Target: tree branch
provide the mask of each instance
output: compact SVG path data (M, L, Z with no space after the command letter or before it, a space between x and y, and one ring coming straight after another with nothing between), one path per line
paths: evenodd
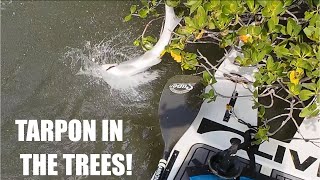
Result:
M287 13L295 19L298 24L299 22L299 21L297 17L292 13L288 10L284 11Z

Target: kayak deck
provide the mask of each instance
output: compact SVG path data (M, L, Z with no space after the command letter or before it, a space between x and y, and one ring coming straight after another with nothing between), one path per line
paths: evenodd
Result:
M220 151L219 149L209 146L205 144L194 144L188 153L185 160L182 165L177 174L175 178L175 180L188 180L190 179L190 175L197 175L210 174L210 172L208 168L207 170L208 162L209 158L211 157ZM256 170L257 174L256 179L263 180L277 179L278 180L302 180L299 178L297 178L285 173L278 171L273 171L271 177L269 177L265 175L259 173L261 169L262 166L260 164L256 163ZM249 160L243 158L238 156L239 160L244 171L249 170Z
M204 166L208 165L208 159L214 154L231 146L230 141L233 137L244 141L244 134L248 129L247 123L253 126L258 126L257 109L251 109L255 102L252 93L255 89L251 83L254 82L253 75L256 69L253 67L240 67L233 63L234 59L241 54L233 50L225 57L224 62L220 65L219 70L214 74L217 81L213 86L215 91L219 95L212 103L203 102L199 112L187 130L175 145L170 154L169 160L164 173L164 179L173 180L189 180L188 170L192 169L196 164ZM261 144L255 153L256 171L256 179L261 180L267 179L292 180L320 180L320 142L316 142L312 143L301 140L301 133L303 133L305 138L320 138L320 122L314 119L305 119L299 127L301 132L295 132L294 136L295 140L287 142L272 137L267 141ZM249 163L249 158L246 151L240 149L236 154L245 169ZM235 82L227 76L229 74L238 74L250 83L242 82ZM228 113L227 105L233 106L232 110L233 114ZM212 88L207 87L206 93ZM242 119L244 123L238 121ZM174 120L179 121L179 118Z

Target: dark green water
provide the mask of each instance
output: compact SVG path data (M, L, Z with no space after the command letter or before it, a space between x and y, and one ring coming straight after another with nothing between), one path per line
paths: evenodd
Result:
M1 5L1 118L1 179L120 179L117 177L79 177L63 176L63 161L59 160L59 176L52 177L40 176L22 176L22 162L19 158L19 154L38 153L56 153L60 155L66 153L81 153L85 154L96 153L111 153L133 154L133 176L122 176L121 179L150 179L161 156L163 146L158 121L157 108L162 89L168 78L181 73L179 65L168 59L154 68L160 75L158 79L139 87L139 91L122 93L111 90L107 84L97 78L75 74L80 68L76 65L72 64L65 54L73 48L82 50L87 42L94 44L112 39L110 46L118 44L113 49L131 45L134 39L142 32L147 20L134 20L128 23L123 23L122 18L127 14L130 7L134 2L130 1L30 1L11 2L3 1ZM67 120L76 119L94 119L98 121L104 119L124 119L124 142L71 142L65 137L59 142L17 142L17 126L14 122L15 119L63 119ZM220 59L222 55L220 51L217 55L216 48L211 47L203 49L208 53L214 54L216 59ZM139 48L121 52L130 57L131 53L140 53ZM157 35L161 24L161 20L156 27L150 30L153 34ZM112 50L116 58L118 51Z

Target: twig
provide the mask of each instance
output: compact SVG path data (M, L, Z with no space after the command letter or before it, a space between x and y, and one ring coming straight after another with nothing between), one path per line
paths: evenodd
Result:
M293 97L294 97L298 100L300 104L302 104L303 107L305 107L305 104L301 101L300 100L295 94L294 96L282 83L282 81L281 83L278 79L277 81L281 86L288 94L292 94L293 95Z
M217 67L212 65L206 57L202 55L202 53L197 49L198 54L200 55L200 59L201 59L205 60L206 64L207 64L213 69L216 71L218 71L218 68Z
M284 11L287 13L295 19L298 24L299 22L299 21L297 17L292 13L288 10Z
M268 136L272 136L282 129L285 124L291 119L289 115L286 119L286 120L283 121L280 127L278 127L275 131L270 133L269 131L267 134Z
M165 17L166 16L162 16L158 17L149 21L145 27L143 31L143 32L140 37L142 37L143 39L145 32L146 34L146 31L150 24L154 21Z
M276 96L277 98L287 102L290 103L292 103L288 100L283 98L275 93L273 94L275 98Z
M214 44L218 45L220 44L212 41L191 41L187 40L186 42L190 44Z
M206 71L211 75L209 76L213 76L213 75L210 71L205 65L201 63L200 66L197 67L202 67L206 69Z
M221 39L217 37L213 34L208 34L207 36L211 38L220 42L223 41Z
M280 127L279 127L274 131L270 133L271 132L268 132L268 136L271 136L275 134L282 129L282 128L289 120L293 118L293 105L295 101L292 97L291 103L290 101L290 106L289 113L287 114L283 114L279 115L274 118L270 118L272 119L266 121L265 124L266 124L270 122L275 119L279 118L280 117L287 116L287 117L282 123Z
M278 115L270 119L266 120L265 119L265 124L267 124L272 121L285 116L289 116L291 114L281 114L279 115Z

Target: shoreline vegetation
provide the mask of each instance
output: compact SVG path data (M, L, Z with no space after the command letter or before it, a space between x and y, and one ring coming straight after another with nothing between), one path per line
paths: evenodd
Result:
M198 75L202 74L204 84L213 88L208 92L203 94L203 98L211 102L219 95L212 86L216 82L214 75L222 61L215 65L210 64L212 57L204 57L200 51L194 52L188 52L188 44L214 44L226 49L235 48L244 55L236 58L236 64L243 66L251 66L257 68L254 82L249 82L257 89L252 93L255 104L253 108L258 108L259 126L255 136L255 144L260 144L281 130L288 122L292 122L299 134L299 125L304 118L310 118L319 117L320 87L320 0L275 0L271 1L259 0L237 0L233 1L213 0L140 0L140 4L131 6L129 15L125 16L124 21L130 21L133 17L146 18L153 18L146 26L142 34L134 41L134 45L141 46L145 51L150 50L157 41L155 37L146 35L147 28L156 20L164 16L161 13L164 5L174 8L176 15L182 19L178 26L172 33L171 42L160 55L169 54L174 61L180 64L183 71L191 71ZM265 112L274 106L274 103L280 101L287 104L282 114L277 114L272 117L266 117ZM269 104L263 104L257 100L269 98ZM305 141L304 135L300 134ZM313 144L318 146L310 140Z

